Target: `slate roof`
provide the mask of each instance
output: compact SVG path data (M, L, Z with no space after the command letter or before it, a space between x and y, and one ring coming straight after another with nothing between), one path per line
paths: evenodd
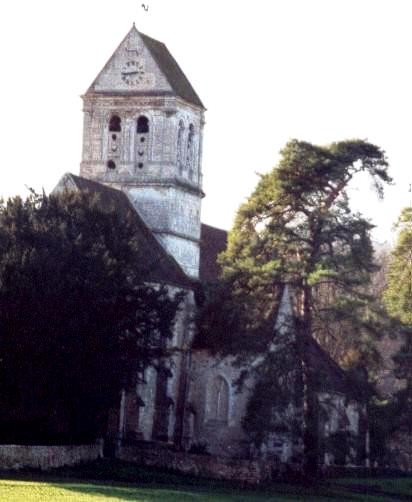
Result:
M357 390L352 387L352 382L348 375L332 358L326 350L312 337L307 337L304 344L305 360L312 375L315 387L318 392L337 392L349 395L355 395ZM276 315L276 321L283 307L285 310L285 305L282 306L282 302L288 302L289 311L286 315L293 315L293 305L289 286L287 284L283 286L282 298L279 303ZM295 331L294 320L289 328ZM297 352L297 357L300 357Z
M109 207L113 204L120 211L132 211L138 231L142 236L142 248L147 250L147 256L151 256L154 260L153 265L156 269L157 280L194 288L196 281L188 277L174 258L168 254L145 223L131 203L126 194L122 191L97 182L67 172L60 181L55 190L72 187L92 193L98 193L103 207ZM217 262L217 255L226 248L228 232L202 223L201 227L200 250L200 265L199 278L201 282L212 282L217 280L220 273L220 267Z
M172 55L167 48L165 44L139 32L141 38L162 72L177 95L189 102L198 106L205 108L203 104L187 78Z
M217 280L220 274L221 268L217 262L217 258L220 253L226 249L227 241L227 232L223 230L205 224L201 224L200 252L200 267L199 274L201 282L213 282Z
M205 109L203 104L186 76L174 58L169 51L165 44L150 37L140 32L138 32L144 44L157 64L160 70L169 83L173 91L172 95L178 96L190 103ZM110 62L132 30L136 30L134 25L115 51L89 88L86 93L107 94L112 94L113 92L95 90L95 84L101 74ZM143 91L135 91L117 91L113 94L125 94L125 92L129 95L166 95L170 92Z
M146 261L149 269L149 280L161 283L165 283L178 286L192 288L197 283L185 274L179 265L171 255L169 255L139 215L124 192L85 178L74 175L70 173L66 173L55 188L54 192L65 189L75 189L98 194L103 207L114 207L117 211L125 213L130 210L139 236L140 251L142 259Z
M346 373L331 357L319 344L314 338L309 338L307 345L307 352L309 364L314 374L316 387L318 391L323 391L328 392L332 391L351 394L355 394L356 389L351 388L351 381Z

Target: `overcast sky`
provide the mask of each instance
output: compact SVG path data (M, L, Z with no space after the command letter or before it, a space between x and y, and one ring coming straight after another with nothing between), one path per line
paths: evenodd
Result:
M80 1L32 0L15 0L0 4L0 34L2 119L0 123L1 152L0 175L0 195L25 194L25 185L50 192L64 172L78 173L81 153L82 128L81 95L88 87L135 21L139 30L166 43L207 108L203 161L205 197L202 212L203 222L229 229L237 207L253 189L258 179L256 173L269 171L278 161L278 152L289 139L296 138L320 144L352 138L368 139L382 147L387 153L395 183L387 192L385 202L378 202L366 181L360 179L351 191L354 205L379 225L374 237L381 241L393 239L392 225L402 208L410 203L408 185L412 180L412 1L405 0L146 0L147 13L136 0L84 0Z

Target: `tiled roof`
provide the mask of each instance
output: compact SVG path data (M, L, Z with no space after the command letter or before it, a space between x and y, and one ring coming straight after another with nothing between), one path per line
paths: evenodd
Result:
M172 256L167 253L151 231L146 225L133 206L124 192L91 180L68 173L63 176L55 190L71 189L84 190L89 192L98 194L103 207L113 207L120 212L132 211L131 212L139 237L140 251L142 260L146 260L150 274L149 280L184 287L193 287L195 282L186 275Z
M226 249L227 241L227 232L223 230L204 224L201 227L200 250L200 269L199 274L201 282L213 282L218 279L220 272L220 267L217 262L217 258L220 253Z

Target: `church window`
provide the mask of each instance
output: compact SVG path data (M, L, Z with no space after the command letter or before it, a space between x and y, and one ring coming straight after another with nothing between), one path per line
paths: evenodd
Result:
M188 146L189 147L193 143L194 129L194 128L193 124L190 124L189 129Z
M148 133L149 131L149 123L148 118L144 116L140 116L137 121L137 133L140 134Z
M120 156L120 146L121 146L119 133L121 132L121 118L117 115L112 115L109 121L109 128L108 145L109 157L113 157L119 160ZM115 165L114 162L110 163L108 161L107 167L111 169L115 169Z
M134 148L134 156L136 163L136 167L140 169L144 168L144 164L148 159L149 146L148 148L149 119L145 115L140 115L136 122L136 134L137 132L136 140Z
M187 425L188 427L187 434L189 442L192 443L194 440L195 436L196 420L196 416L194 412L190 410L188 417L188 421Z
M229 413L229 386L226 380L223 377L219 376L213 380L210 390L209 411L209 418L212 420L217 420L223 422L227 422Z
M119 116L117 115L112 115L110 119L109 126L109 131L112 132L121 132L121 120Z
M193 161L194 153L193 149L194 145L194 128L193 124L190 124L189 128L189 132L187 142L186 162L186 166L189 171L191 178L193 174Z
M109 160L107 163L107 167L110 169L116 169L116 165L114 161L113 160Z
M184 128L184 124L182 120L180 120L179 125L178 133L177 146L177 162L179 169L180 173L182 171L183 165L183 142Z

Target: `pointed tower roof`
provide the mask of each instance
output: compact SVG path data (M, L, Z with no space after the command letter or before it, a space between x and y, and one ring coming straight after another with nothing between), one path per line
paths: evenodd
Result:
M187 78L167 48L165 44L139 32L133 24L131 29L88 89L86 95L93 94L126 95L171 95L177 96L194 105L205 108L203 104ZM121 78L129 64L139 59L139 69L143 70L141 80L138 85L131 86Z

